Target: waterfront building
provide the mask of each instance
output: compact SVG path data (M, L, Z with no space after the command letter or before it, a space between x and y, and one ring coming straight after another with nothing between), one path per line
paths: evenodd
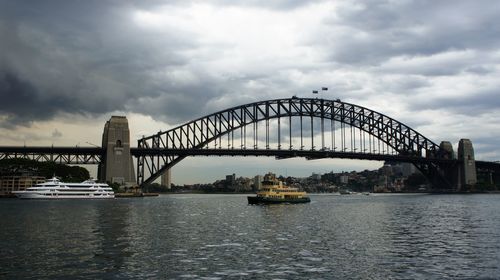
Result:
M37 184L45 182L45 177L37 176L19 176L0 176L0 195L10 195L14 191L23 191L30 187L34 186Z
M233 175L226 175L226 182L230 184L234 184L236 181L236 174L233 173Z
M321 181L321 175L316 173L312 173L311 178L313 180L318 182Z
M233 185L236 183L236 177L234 173L231 175L226 175L226 182L227 184L232 186Z
M168 169L162 174L161 179L161 185L167 189L167 190L171 190L171 184L172 186L171 177L171 169Z
M349 181L349 175L344 173L339 177L340 184L347 184Z
M262 187L263 176L261 175L256 175L254 178L254 183L253 183L255 191L256 190L260 190Z

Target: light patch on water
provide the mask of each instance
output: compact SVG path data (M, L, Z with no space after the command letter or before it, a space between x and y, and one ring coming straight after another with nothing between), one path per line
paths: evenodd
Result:
M202 248L206 248L223 247L240 247L243 245L239 243L224 243L222 244L209 244L202 247Z
M256 247L255 250L270 250L270 248L266 247Z
M253 274L262 274L267 272L266 270L260 269L255 269L251 270L247 270L248 273Z
M311 251L304 249L300 251L299 254L301 256L312 256L313 254Z
M312 272L319 273L326 272L330 272L331 270L327 268L321 267L317 268L312 268L306 269L303 271L308 272Z
M236 270L223 270L225 271L216 272L213 274L227 276L231 277L238 276L246 276L250 275L248 273Z
M198 275L194 274L182 274L184 275L180 275L179 277L184 278L195 278L199 277Z
M322 258L312 257L302 257L303 260L313 261L314 262L318 262L323 260Z

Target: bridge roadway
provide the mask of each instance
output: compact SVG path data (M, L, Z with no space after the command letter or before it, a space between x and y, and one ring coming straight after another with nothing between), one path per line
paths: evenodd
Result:
M438 163L451 162L456 160L433 158L426 158L411 156L371 153L349 152L345 152L326 150L314 150L262 149L180 149L146 148L131 148L131 154L135 157L150 155L180 156L184 157L191 156L273 156L279 159L283 159L297 157L303 157L308 159L334 158L385 161L395 161L417 163L433 162ZM105 153L105 149L98 147L79 147L29 146L0 146L0 159L17 158L24 158L42 161L52 161L69 164L98 164Z
M131 154L136 157L148 155L163 155L168 156L173 155L185 157L190 156L273 156L277 159L284 159L298 157L302 157L311 160L327 158L332 158L366 160L382 161L405 162L417 164L418 163L458 163L458 159L427 158L415 156L354 152L345 152L326 150L292 150L282 149L278 150L274 149L183 149L185 150L173 149L150 148L146 149L131 148ZM480 161L475 160L476 168L482 170L487 170L500 173L500 162Z
M377 154L353 152L345 152L326 150L303 150L271 149L182 149L184 150L176 149L148 148L147 149L132 148L131 152L133 156L158 155L162 155L169 156L174 155L183 157L192 156L273 156L279 159L284 159L298 157L303 157L310 160L326 158L357 159L362 160L393 161L417 163L433 162L437 163L448 162L452 162L456 160L434 158L434 159L423 158L421 157L386 154Z
M296 157L301 157L312 160L326 158L354 159L361 160L390 161L417 163L426 163L430 162L437 163L457 163L456 159L427 158L401 155L381 154L374 154L355 152L345 152L326 150L294 150L282 149L278 150L274 149L180 149L146 148L131 148L131 152L132 156L137 157L151 155L178 156L182 157L195 156L273 156L279 159L284 159ZM40 161L50 161L67 164L99 164L104 156L106 149L99 147L65 147L43 146L0 146L0 159L22 158ZM476 161L476 166L478 170L500 173L500 162Z

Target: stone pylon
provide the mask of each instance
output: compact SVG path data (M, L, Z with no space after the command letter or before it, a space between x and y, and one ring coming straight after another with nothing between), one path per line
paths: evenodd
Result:
M125 116L112 116L110 120L106 122L104 129L102 141L102 146L105 150L104 158L99 166L99 180L114 183L118 183L121 185L135 185L136 183L132 157L130 151L130 134L128 122Z
M161 176L161 185L167 187L165 188L171 190L171 169L168 169L164 171L164 172Z
M452 146L451 142L447 141L442 141L440 144L441 157L449 159L455 159L455 154L453 150L453 146Z
M477 172L475 162L474 152L473 148L472 143L469 139L462 139L459 141L458 152L458 158L461 162L459 168L459 183L458 190L462 190L466 186L474 186L477 182Z

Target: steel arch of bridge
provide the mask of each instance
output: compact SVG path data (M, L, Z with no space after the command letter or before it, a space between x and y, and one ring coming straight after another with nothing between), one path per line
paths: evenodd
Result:
M293 97L291 98L270 100L251 103L230 108L197 119L169 130L138 140L137 180L140 185L151 183L165 171L186 157L186 153L177 153L173 151L190 150L189 155L197 155L196 150L208 148L208 144L214 141L216 146L218 141L227 135L228 149L233 150L241 150L240 155L251 154L251 150L258 150L259 136L259 123L265 122L265 142L268 155L273 156L273 151L270 147L270 120L277 119L277 136L278 146L277 150L282 151L282 127L288 123L289 141L288 151L304 151L303 138L303 118L310 117L310 150L327 150L324 139L326 130L325 121L330 121L332 137L334 132L342 129L343 141L346 141L345 132L345 124L351 128L351 142L352 140L352 128L358 129L361 139L366 134L380 142L397 155L418 158L434 158L438 156L439 146L418 132L406 125L385 115L361 106L336 100L331 100ZM300 117L300 149L292 149L292 118ZM320 119L321 143L320 149L316 149L314 145L315 136L313 119ZM247 127L250 127L251 138L255 141L253 147L247 150ZM235 148L234 141L234 131L240 129L240 136L241 146ZM370 148L367 154L365 149L359 153L366 155L365 159L370 159L369 155L375 151ZM340 123L341 127L334 127L336 122ZM344 142L340 152L345 152ZM145 151L159 151L152 154ZM336 149L333 142L331 149ZM151 175L147 178L146 171ZM146 153L139 153L142 149ZM285 119L283 125L281 119ZM218 148L222 149L220 143Z

